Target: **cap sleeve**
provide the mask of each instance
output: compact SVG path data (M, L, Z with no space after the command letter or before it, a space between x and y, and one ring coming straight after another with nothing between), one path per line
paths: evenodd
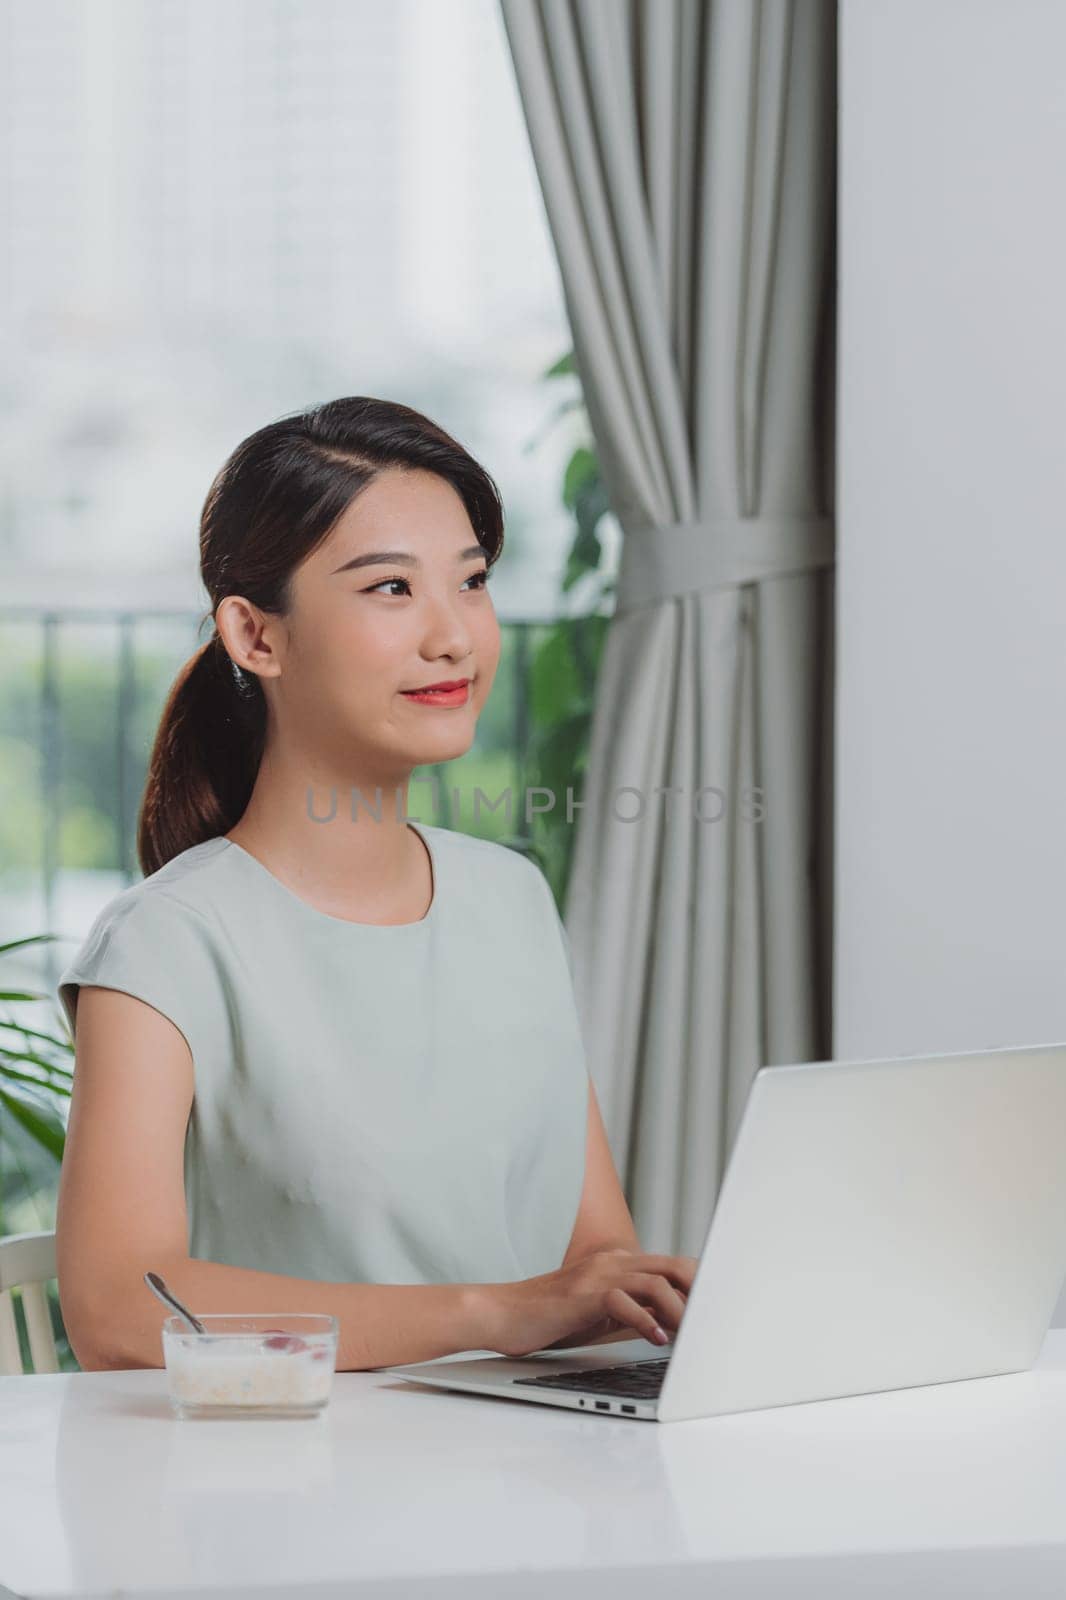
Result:
M199 912L158 889L145 891L137 884L108 903L97 917L78 952L57 981L57 996L75 1041L78 992L83 984L115 989L141 999L170 1020L186 1038L195 1064L206 1061L219 1044L219 1027L224 1024L223 989L209 921Z

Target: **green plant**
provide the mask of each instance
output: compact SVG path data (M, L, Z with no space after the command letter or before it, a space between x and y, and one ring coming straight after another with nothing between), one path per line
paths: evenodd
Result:
M577 445L566 464L561 491L563 502L574 517L574 531L560 587L566 596L581 582L588 590L581 615L564 617L544 629L531 661L531 743L527 782L546 788L556 798L552 810L537 814L532 844L561 908L564 901L571 863L575 823L567 820L567 790L576 802L582 798L597 674L610 616L599 609L614 590L614 582L603 571L603 547L599 532L600 519L610 510L586 418L586 441ZM549 381L578 376L573 351L564 355L542 375ZM552 423L575 410L585 414L580 392L568 396L554 411Z
M4 1231L5 1213L11 1198L9 1173L21 1176L25 1198L31 1199L39 1184L42 1155L47 1173L61 1163L65 1142L67 1106L71 1097L73 1042L49 1030L32 1027L8 1012L0 1017L0 1231ZM8 988L0 990L0 1002L8 1005L50 1001L50 995L35 990ZM42 934L0 944L0 957L31 945L53 941L57 935ZM27 1155L36 1169L34 1176L27 1168Z
M54 1208L58 1174L65 1144L67 1112L71 1095L73 1041L43 1027L37 1029L8 1012L0 1017L0 1234L54 1226ZM78 1371L79 1365L70 1346L63 1323L57 1285L53 1279L46 1291L60 1371ZM0 1000L6 1007L50 1000L50 996L35 990L9 987L0 990ZM0 957L31 945L54 941L56 935L44 934L0 944ZM25 1328L18 1325L22 1362L29 1363L29 1351ZM40 1217L42 1197L49 1215Z

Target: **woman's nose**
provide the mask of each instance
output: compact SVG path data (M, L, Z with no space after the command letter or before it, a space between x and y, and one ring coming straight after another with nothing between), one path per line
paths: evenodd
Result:
M450 655L458 659L470 654L471 645L469 628L464 620L447 600L427 602L429 610L425 619L424 634L424 647L426 653Z

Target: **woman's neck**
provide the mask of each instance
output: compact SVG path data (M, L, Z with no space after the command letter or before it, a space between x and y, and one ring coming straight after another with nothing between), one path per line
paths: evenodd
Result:
M408 782L342 785L281 782L261 767L251 798L239 821L224 835L252 854L292 891L326 914L351 920L385 924L420 920L427 912L433 893L431 864L425 846L407 820Z

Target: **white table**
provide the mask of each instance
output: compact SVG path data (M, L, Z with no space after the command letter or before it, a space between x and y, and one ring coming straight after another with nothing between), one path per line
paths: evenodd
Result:
M342 1595L419 1600L653 1597L897 1597L1066 1595L1066 1330L1052 1330L1033 1372L697 1421L658 1424L438 1391L379 1373L339 1373L329 1410L311 1420L180 1421L170 1413L162 1370L0 1378L0 1595L13 1596L275 1597ZM639 1342L591 1352L601 1358L652 1350Z

